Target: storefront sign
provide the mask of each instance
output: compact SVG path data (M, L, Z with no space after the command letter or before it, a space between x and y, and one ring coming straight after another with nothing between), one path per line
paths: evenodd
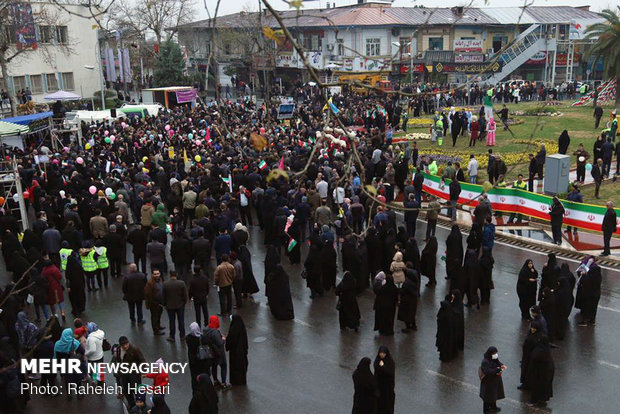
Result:
M453 48L454 52L465 52L474 53L476 52L481 53L483 50L483 40L479 39L455 39L453 43Z
M423 73L424 71L424 64L414 64L413 68L413 72L416 73ZM409 73L411 72L410 67L411 66L405 65L401 65L400 69L400 73L403 74Z
M456 54L455 57L455 63L482 63L484 60L484 55L480 54L471 54L473 55L465 54Z
M446 63L440 62L433 64L433 71L437 73L450 73L454 72L467 73L473 73L477 74L480 73L499 72L503 66L500 62L484 63Z

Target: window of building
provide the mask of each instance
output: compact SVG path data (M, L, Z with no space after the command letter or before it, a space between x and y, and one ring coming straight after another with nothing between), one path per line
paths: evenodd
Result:
M62 79L63 89L66 90L73 90L75 89L74 84L74 77L72 72L64 72L66 73L62 73Z
M38 42L48 44L46 43L51 43L53 39L53 27L51 26L39 26L38 29Z
M435 51L439 51L443 50L443 37L429 37L429 41L428 50Z
M472 36L461 36L460 39L463 40L475 40L476 38Z
M30 88L32 93L35 94L41 94L44 92L43 87L42 75L31 75L30 78Z
M314 34L311 37L312 40L311 45L311 50L316 51L322 51L322 36Z
M366 39L366 55L369 56L377 56L381 55L381 40L378 38L368 38L370 39Z
M508 42L508 36L503 35L499 34L500 35L494 35L493 38L492 44L494 53L498 53Z
M47 91L50 92L54 92L59 90L58 86L58 82L55 74L46 74L47 84Z
M26 80L25 76L14 76L13 79L14 89L15 93L26 88Z
M56 26L56 39L57 43L61 44L65 44L68 43L68 30L67 26Z
M338 56L344 56L345 54L345 50L344 39L336 39L337 49L336 51Z

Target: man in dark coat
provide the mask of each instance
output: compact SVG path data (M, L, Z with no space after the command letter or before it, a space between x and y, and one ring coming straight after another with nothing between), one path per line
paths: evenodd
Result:
M610 243L612 235L616 232L617 228L617 216L615 211L613 208L613 202L609 200L606 204L607 208L602 224L602 228L604 239L604 248L601 256L606 256L610 255Z
M145 297L144 295L144 291L147 281L145 274L137 271L137 267L135 263L131 263L128 268L128 274L124 277L122 286L123 298L128 304L130 318L132 325L136 323L136 312L137 314L137 321L140 325L145 323L143 318L142 303Z
M110 263L111 275L113 278L117 278L121 276L121 266L123 261L124 253L123 249L124 245L124 239L122 235L117 232L116 225L113 224L109 226L109 232L102 239L103 243L107 250L107 256Z
M209 279L202 273L202 269L198 264L194 268L193 276L190 278L188 286L188 297L192 302L195 310L196 322L201 326L201 313L204 317L205 323L209 322L208 321L209 314L207 306L207 299L209 291Z
M416 228L417 220L419 214L419 210L405 210L404 216L407 232L410 237L415 237ZM409 197L404 202L404 207L408 209L416 209L421 206L415 198L415 194L411 193L407 196Z
M146 257L147 233L141 227L137 227L128 234L127 242L132 245L132 250L134 261L138 267L141 272L146 272Z
M554 197L549 213L550 217L553 239L554 243L558 245L562 245L562 226L565 210L562 204L558 198Z
M176 271L171 271L169 280L163 283L162 292L162 302L168 313L170 326L169 335L166 339L170 342L175 342L175 332L176 334L175 324L178 320L178 326L181 339L185 337L184 314L185 304L187 303L188 295L186 285L184 281L177 279L177 275Z
M599 199L599 192L604 176L603 171L603 161L600 157L593 166L591 170L591 175L594 180L595 184L595 190L594 194L595 198Z
M192 257L195 265L199 266L205 276L208 276L208 271L210 259L211 249L210 241L204 237L204 231L201 229L199 229L196 235L197 236L192 242Z
M114 346L112 349L112 362L121 363L126 363L131 365L144 363L145 359L140 349L132 344L130 344L128 338L122 335L119 339L119 344ZM131 408L135 405L135 390L141 382L141 373L130 372L128 373L119 373L116 378L118 383L123 389L123 395L127 400L127 402Z
M189 270L192 260L192 242L186 238L184 234L178 230L175 234L170 247L170 255L175 267L178 277L183 281L187 281L189 278Z
M537 160L531 152L528 156L530 161L528 171L528 191L533 192L534 190L534 179L538 171L538 164Z

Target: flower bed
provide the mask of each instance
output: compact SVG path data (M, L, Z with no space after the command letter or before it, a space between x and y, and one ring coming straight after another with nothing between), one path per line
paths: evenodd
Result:
M547 153L557 153L558 148L557 144L551 141L535 140L522 140L516 141L516 143L526 145L531 144L530 148L519 152L494 153L500 156L507 166L522 164L529 162L528 155L530 153L536 154L541 144L544 143L546 148ZM461 163L462 168L465 168L470 156L471 152L468 151L445 149L441 147L437 147L420 152L421 154L433 157L439 164L447 164L448 161ZM477 158L480 168L486 168L488 161L486 154L477 154Z

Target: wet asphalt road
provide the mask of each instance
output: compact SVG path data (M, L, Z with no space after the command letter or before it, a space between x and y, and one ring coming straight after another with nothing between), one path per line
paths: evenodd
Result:
M401 323L397 322L394 337L381 337L373 331L373 294L368 290L358 299L362 316L360 332L340 332L334 293L312 301L300 275L301 265L289 266L287 257L282 260L289 274L296 319L292 321L277 321L271 316L264 296L262 235L257 227L251 227L250 249L253 254L254 271L261 290L240 312L246 324L250 346L248 385L220 393L220 413L350 413L354 386L350 377L360 358L369 355L373 360L380 345L389 346L396 363L396 413L476 413L482 411L482 403L478 395L479 384L477 369L487 347L494 344L499 350L499 357L508 368L503 377L507 399L498 402L503 412L516 413L552 411L558 413L597 413L618 412L620 395L617 391L620 377L620 272L603 269L603 287L596 327L578 327L572 314L566 337L553 352L555 363L554 397L546 410L531 408L525 404L529 397L517 390L522 343L528 326L521 321L515 289L517 274L526 258L532 258L539 272L546 258L543 254L495 243L494 251L495 263L494 275L495 287L491 295L491 305L478 310L465 310L465 352L451 363L440 363L435 347L436 315L439 304L447 292L443 260L438 260L438 286L428 289L423 283L418 311L418 331L410 334L400 333ZM120 291L121 280L113 280L108 290L87 294L87 311L83 319L96 321L111 343L116 343L119 336L124 335L141 348L147 360L186 361L186 348L183 342L168 343L164 336L154 337L150 329L148 310L144 310L147 325L135 327L130 326L127 308ZM120 403L112 396L89 396L80 401L67 402L64 398L35 396L29 404L28 413L83 413L92 410L108 413L122 413ZM171 376L171 394L165 397L173 413L186 413L191 396L189 374ZM209 309L213 314L219 310L217 294L213 289L209 298ZM439 255L444 251L443 243L449 231L438 227ZM186 328L193 319L194 309L185 308ZM418 236L422 236L426 226L422 223L418 227ZM228 320L222 325L222 333L227 334ZM161 324L168 326L167 316L163 314ZM578 266L575 262L569 262L572 271ZM106 383L115 381L109 376Z

